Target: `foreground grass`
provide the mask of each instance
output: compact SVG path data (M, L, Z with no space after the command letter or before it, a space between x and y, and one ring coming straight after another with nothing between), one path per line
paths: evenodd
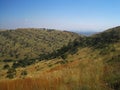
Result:
M102 80L103 77L104 67L103 61L100 59L95 60L97 59L90 58L91 55L88 55L88 57L85 57L86 54L89 53L88 49L83 49L75 55L73 56L69 56L68 59L72 61L66 64L62 64L58 66L52 68L41 74L34 77L27 77L23 79L22 79L4 80L0 81L0 90L110 90ZM82 51L86 51L86 53L81 53L81 55L79 55L80 52L84 52ZM73 57L72 59L70 58ZM72 60L73 58L73 62Z
M116 51L112 52L111 51L105 52L107 53L103 55L99 55L105 51L99 50L94 50L90 48L80 48L78 52L74 55L68 55L67 59L65 59L69 62L60 64L54 64L58 61L57 60L53 61L46 61L42 63L38 64L39 65L44 68L42 73L40 69L37 74L35 70L35 74L34 71L33 66L27 67L26 70L30 70L31 67L32 72L26 77L22 79L18 79L6 80L1 80L0 83L0 90L119 90L119 84L120 77L119 79L120 72L119 74L120 66L119 57L115 57L120 55L119 54L120 50L119 46L120 44L115 44L116 46L115 47ZM30 75L31 73L31 77L29 77Z
M3 90L102 90L106 90L107 87L101 82L101 78L102 72L101 68L102 66L103 68L102 63L98 65L95 69L95 67L98 62L91 63L90 59L85 61L79 61L73 62L69 64L57 67L55 69L57 68L59 69L54 71L54 68L46 73L41 74L41 75L38 76L40 77L34 78L17 79L13 80L7 80L0 82L0 89ZM89 66L86 66L87 65Z

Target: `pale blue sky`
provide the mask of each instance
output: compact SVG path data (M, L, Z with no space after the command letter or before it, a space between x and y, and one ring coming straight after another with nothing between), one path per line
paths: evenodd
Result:
M89 31L101 31L115 26L119 26L120 24L120 0L0 0L0 28L8 29L21 28L50 28L66 30L70 30Z

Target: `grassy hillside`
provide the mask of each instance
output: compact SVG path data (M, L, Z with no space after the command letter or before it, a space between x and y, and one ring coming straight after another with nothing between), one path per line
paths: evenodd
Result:
M18 29L16 30L10 30L0 31L0 60L4 60L8 61L13 60L27 59L38 58L39 56L40 55L46 53L50 53L57 50L58 49L64 46L65 45L66 45L70 42L71 42L78 37L78 35L74 33L69 32L65 32L64 30L64 32L55 30L39 29Z
M116 28L112 28L105 31L101 33L93 35L94 36L87 37L84 41L83 39L85 46L86 46L90 48L91 48L96 51L96 50L99 51L98 55L99 55L103 62L105 71L104 70L103 77L104 80L108 86L115 90L119 90L120 88L120 47L119 49L120 45L120 27L114 27Z
M98 34L93 35L88 37L84 37L77 39L73 42L68 44L68 45L63 47L53 54L57 56L53 58L50 57L52 54L47 58L51 58L52 59L47 61L45 57L42 61L37 60L37 63L24 67L12 68L7 66L7 65L3 67L7 69L1 69L0 78L1 78L0 83L0 89L3 90L54 90L120 90L120 27L115 27L117 28L112 28L108 30ZM9 80L9 79L5 77L9 75L14 77L8 77L11 78L15 78Z

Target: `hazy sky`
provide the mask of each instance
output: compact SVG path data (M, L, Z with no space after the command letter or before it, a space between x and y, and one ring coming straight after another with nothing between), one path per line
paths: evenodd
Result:
M0 0L0 28L29 28L33 27L40 28L50 28L66 30L82 30L80 31L86 30L90 31L91 30L95 31L99 31L116 26L119 26L120 24L120 0Z

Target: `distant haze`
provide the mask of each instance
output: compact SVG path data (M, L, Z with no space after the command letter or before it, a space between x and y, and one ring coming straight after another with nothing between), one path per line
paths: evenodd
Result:
M6 29L25 28L46 28L64 30L69 30L88 31L93 31L95 32L102 31L115 26L119 26L120 22L120 0L0 0L0 29Z
M72 31L73 32L80 34L80 35L91 36L91 35L99 33L100 32L92 31L93 30L89 31L74 31L76 30Z

